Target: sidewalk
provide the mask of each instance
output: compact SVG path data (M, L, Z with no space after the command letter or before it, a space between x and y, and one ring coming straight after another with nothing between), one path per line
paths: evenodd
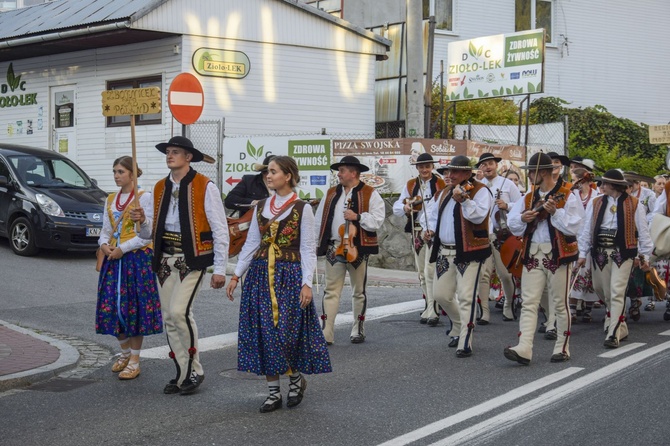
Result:
M78 350L66 342L38 334L33 331L0 320L0 393L10 389L23 387L52 378L65 371L76 367L80 357ZM368 286L419 286L418 276L415 271L405 271L391 270L380 268L368 267ZM323 288L325 282L323 277L324 265L324 260L320 260L318 266L318 279L319 287ZM236 264L229 263L227 267L227 274L232 275ZM344 284L349 285L348 274ZM206 280L203 286L208 287Z
M63 341L50 338L0 320L0 392L29 385L51 378L64 371L75 367L79 358L78 350Z

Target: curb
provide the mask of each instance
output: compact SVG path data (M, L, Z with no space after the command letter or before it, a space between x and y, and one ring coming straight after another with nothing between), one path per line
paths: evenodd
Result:
M59 358L53 363L28 370L4 376L0 376L0 393L11 389L28 386L32 384L50 379L56 376L61 372L75 368L80 356L78 350L65 342L42 335L30 330L0 320L0 324L11 330L27 335L48 343L57 348L60 352Z

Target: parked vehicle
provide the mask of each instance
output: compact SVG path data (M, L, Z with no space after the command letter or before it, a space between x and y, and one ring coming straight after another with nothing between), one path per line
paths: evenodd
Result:
M9 238L11 248L17 255L28 256L37 254L40 248L46 248L66 250L95 250L102 225L105 199L107 194L94 183L73 161L59 153L53 151L30 147L0 143L0 236Z

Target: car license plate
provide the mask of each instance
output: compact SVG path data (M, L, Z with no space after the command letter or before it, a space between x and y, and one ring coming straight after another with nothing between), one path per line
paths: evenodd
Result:
M101 228L91 228L87 227L86 230L86 236L91 237L96 237L100 236L101 230Z

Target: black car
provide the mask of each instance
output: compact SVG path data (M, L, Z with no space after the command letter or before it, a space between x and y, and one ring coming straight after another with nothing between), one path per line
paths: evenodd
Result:
M42 248L48 248L66 250L95 250L98 246L97 242L102 226L104 207L107 194L101 189L70 159L56 152L37 148L0 143L0 236L8 237L12 249L16 254L26 256L34 255Z

